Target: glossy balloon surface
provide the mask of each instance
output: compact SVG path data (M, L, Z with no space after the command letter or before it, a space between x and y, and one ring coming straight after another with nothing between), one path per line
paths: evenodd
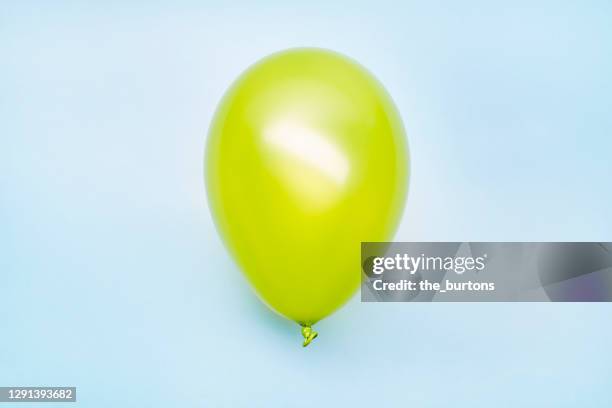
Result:
M239 77L220 102L210 127L206 150L206 180L209 203L217 228L229 250L261 299L275 311L303 325L311 325L333 312L354 294L360 283L360 242L389 240L398 224L406 198L408 175L408 152L402 123L391 98L373 76L354 61L334 52L317 49L295 49L274 54L258 62Z

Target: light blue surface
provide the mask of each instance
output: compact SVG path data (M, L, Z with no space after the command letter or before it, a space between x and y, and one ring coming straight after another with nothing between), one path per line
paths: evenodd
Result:
M309 45L335 49L362 62L388 87L406 121L413 161L409 203L396 240L612 241L612 5L609 1L481 2L332 3L327 1L261 3L144 2L1 2L0 12L0 385L76 385L80 407L315 407L326 406L475 407L609 407L612 403L611 304L360 304L357 299L317 326L320 336L311 347L302 350L298 328L269 312L254 296L220 244L208 212L202 178L205 132L216 104L232 80L251 63L265 55L287 47Z

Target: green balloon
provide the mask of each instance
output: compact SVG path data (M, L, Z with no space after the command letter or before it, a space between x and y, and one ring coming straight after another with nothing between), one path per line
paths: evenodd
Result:
M318 335L309 326L334 312L354 294L360 283L360 242L365 241L385 241L390 239L399 221L404 206L408 182L408 149L401 119L389 95L372 75L354 61L337 53L321 49L301 48L276 53L258 62L241 75L225 94L216 111L209 132L206 150L206 182L210 209L221 237L260 298L273 310L303 326L304 346Z

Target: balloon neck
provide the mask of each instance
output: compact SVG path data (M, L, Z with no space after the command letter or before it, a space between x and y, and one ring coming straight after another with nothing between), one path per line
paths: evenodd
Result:
M303 325L301 331L302 335L304 339L303 346L304 347L308 346L318 335L319 334L310 327L312 326L307 325Z

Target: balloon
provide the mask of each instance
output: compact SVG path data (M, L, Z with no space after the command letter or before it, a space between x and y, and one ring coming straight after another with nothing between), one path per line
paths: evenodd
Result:
M209 131L205 156L206 181L209 205L218 230L227 247L259 296L270 308L301 325L305 346L318 335L311 326L340 307L354 294L360 283L360 241L389 241L398 223L404 206L408 181L408 150L401 119L389 95L371 74L351 59L327 50L302 48L289 50L268 56L245 71L225 94L214 115Z

